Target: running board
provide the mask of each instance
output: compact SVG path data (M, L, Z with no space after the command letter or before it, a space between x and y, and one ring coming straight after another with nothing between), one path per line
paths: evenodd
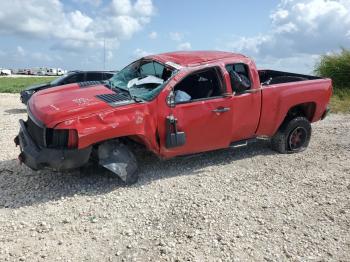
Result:
M242 140L231 143L229 147L231 148L235 148L244 147L248 145L249 144L253 143L257 141L257 138L252 138L250 139Z

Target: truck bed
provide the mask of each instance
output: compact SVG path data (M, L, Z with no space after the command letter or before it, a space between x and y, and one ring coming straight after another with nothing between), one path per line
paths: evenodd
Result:
M264 86L278 84L284 83L295 82L310 80L322 79L323 78L309 75L298 74L280 71L270 70L258 70L261 84Z

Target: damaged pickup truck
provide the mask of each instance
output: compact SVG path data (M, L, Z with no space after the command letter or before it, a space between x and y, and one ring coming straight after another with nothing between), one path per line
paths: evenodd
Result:
M19 160L34 170L49 168L57 170L65 170L81 167L89 163L97 163L120 177L125 184L135 183L138 178L138 170L136 158L131 147L132 143L142 144L146 149L163 159L224 148L244 146L257 139L270 139L272 148L281 153L291 153L303 151L309 144L311 133L311 123L323 119L328 111L328 105L332 92L332 80L306 75L268 70L257 70L254 62L244 55L215 51L194 51L192 52L176 52L147 56L130 64L106 82L84 82L62 86L40 91L34 94L27 107L28 115L27 121L20 120L20 130L15 142L20 148Z

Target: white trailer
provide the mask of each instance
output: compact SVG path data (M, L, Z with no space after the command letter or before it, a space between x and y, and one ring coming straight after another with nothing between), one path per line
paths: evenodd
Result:
M0 68L0 75L11 75L12 73L10 69L8 69Z
M57 69L55 68L47 68L46 71L46 75L51 76L56 76L57 74Z
M31 69L31 73L34 75L45 75L46 73L46 68L39 67L41 68L33 68Z
M60 68L58 68L57 71L57 75L59 76L63 75L67 73L67 71Z

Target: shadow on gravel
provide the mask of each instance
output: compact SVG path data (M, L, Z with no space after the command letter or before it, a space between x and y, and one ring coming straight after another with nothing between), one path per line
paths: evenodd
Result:
M76 171L63 173L48 171L33 171L23 165L19 165L18 160L0 161L0 208L18 208L22 206L27 206L34 205L51 201L59 200L63 197L70 197L76 195L102 195L122 187L120 181L115 177L110 175L98 173L88 172L89 174ZM260 141L245 148L220 150L187 157L180 157L165 161L162 161L153 155L144 152L137 155L139 159L140 177L139 182L129 188L138 187L142 185L146 185L155 180L186 175L200 178L203 168L211 166L216 166L225 165L241 159L249 158L259 155L269 155L276 154L274 151L270 150L266 141Z
M22 114L27 112L26 109L22 109L14 108L15 109L11 109L5 110L6 113L11 114Z

